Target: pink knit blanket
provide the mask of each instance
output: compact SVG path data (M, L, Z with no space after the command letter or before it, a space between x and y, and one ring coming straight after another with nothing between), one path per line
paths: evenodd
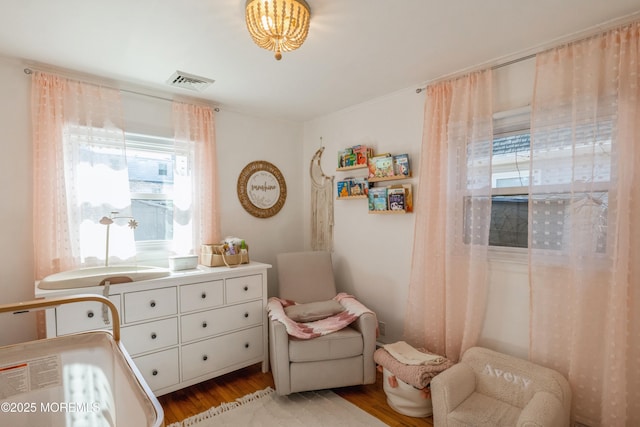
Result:
M276 320L284 324L287 333L291 336L302 339L310 339L329 334L342 329L357 320L362 314L369 313L375 314L352 296L345 293L340 293L333 298L346 308L344 311L335 315L316 321L305 323L299 323L294 321L287 316L284 311L284 307L297 304L294 301L281 299L276 297L269 298L267 306L268 315L272 320Z
M388 370L399 379L419 389L426 387L434 376L454 365L448 358L443 363L435 365L406 365L397 360L388 352L383 348L378 348L374 353L374 361ZM417 350L428 354L432 354L422 348L418 348Z

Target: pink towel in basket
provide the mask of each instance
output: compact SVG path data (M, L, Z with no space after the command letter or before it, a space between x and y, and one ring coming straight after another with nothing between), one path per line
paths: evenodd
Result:
M430 383L431 379L441 372L451 367L454 363L445 358L443 362L435 365L408 365L401 362L396 359L388 352L383 348L379 348L374 353L374 361L388 370L399 379L419 389L426 387ZM421 347L416 350L424 353L431 354Z

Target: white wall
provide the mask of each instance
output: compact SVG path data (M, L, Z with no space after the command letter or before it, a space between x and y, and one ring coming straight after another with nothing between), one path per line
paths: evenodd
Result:
M368 215L366 199L335 201L334 261L339 289L356 295L376 312L379 320L386 323L386 334L378 340L388 343L402 339L405 306L407 299L413 237L414 215ZM307 164L319 146L321 135L326 148L322 160L323 171L328 175L334 175L336 181L350 174L335 171L338 150L357 144L373 145L376 152L409 153L413 176L419 176L418 155L421 149L424 112L424 93L417 95L414 87L304 123L304 157ZM480 344L515 355L526 356L528 351L528 292L526 263L522 263L522 253L492 253L487 311ZM494 70L494 110L501 111L523 107L530 103L533 84L533 61L529 60ZM310 209L305 205L305 247L310 248L309 224ZM309 174L304 176L305 201L309 200ZM419 183L413 178L414 194Z
M2 205L0 212L0 279L0 304L4 304L33 299L33 249L34 241L32 233L32 162L30 114L30 79L23 71L24 66L18 61L0 58L0 147L2 154L0 158L0 168L2 175L0 182L0 198ZM19 341L34 339L36 335L35 314L18 315L2 314L0 318L0 346Z
M302 250L303 216L302 176L304 169L302 165L302 124L248 116L224 110L216 115L217 124L216 129L219 167L221 218L221 229L224 237L229 235L244 238L249 245L250 259L274 265L268 273L269 297L276 294L276 276L275 253ZM240 173L247 164L258 159L273 163L283 174L287 188L287 198L280 212L269 218L260 219L252 216L241 207L237 194L237 180Z
M221 225L223 236L234 235L244 238L250 246L251 259L274 264L274 253L302 248L302 169L302 124L250 116L224 110L216 114L216 136L217 140L221 211ZM0 57L0 129L2 134L0 164L3 175L0 185L0 195L3 201L0 213L0 257L3 267L0 273L0 304L29 300L34 296L33 258L32 249L38 240L32 236L32 186L30 92L30 78L24 74L22 61ZM237 178L243 167L252 160L268 160L282 171L287 184L287 197L284 207L276 216L266 219L253 218L240 205L236 192ZM157 132L161 135L172 135L171 110L169 102L153 98L125 93L123 98L128 130L139 132ZM36 338L36 315L15 316L1 315L0 346ZM275 286L275 270L269 271L269 287L271 295Z

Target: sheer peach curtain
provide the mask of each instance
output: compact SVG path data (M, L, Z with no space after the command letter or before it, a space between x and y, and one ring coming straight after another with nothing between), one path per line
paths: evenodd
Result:
M487 253L490 221L492 122L492 98L491 71L488 70L427 87L426 111L420 163L419 185L416 193L414 245L407 311L405 318L404 338L415 346L423 347L457 361L464 351L475 344L481 330L485 309L487 278Z
M97 222L101 217L114 210L122 211L130 208L130 200L121 194L128 195L128 185L120 95L118 91L36 71L32 77L32 118L33 140L34 196L34 210L33 214L34 236L35 276L39 279L51 273L104 261L105 227ZM118 238L120 249L114 246L113 250L124 257L131 256L133 248L133 235L130 231L127 238ZM100 242L97 248L89 243ZM91 188L86 183L94 183ZM114 234L119 231L114 227Z
M221 238L218 205L218 183L216 171L217 163L215 132L215 116L211 107L178 102L173 102L173 111L176 149L192 152L187 162L193 167L177 164L174 174L174 252L180 254L192 253L198 255L201 244L220 242Z
M530 208L531 359L565 374L573 387L573 419L591 426L640 426L640 108L639 104L640 24L631 25L538 55L534 99L532 110L532 170L538 171L540 179L530 184Z

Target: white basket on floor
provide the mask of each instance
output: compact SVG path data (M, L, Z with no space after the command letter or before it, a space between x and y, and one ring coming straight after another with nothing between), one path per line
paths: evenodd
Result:
M387 397L387 402L392 409L401 414L413 417L427 417L432 415L432 403L431 398L424 398L421 391L397 378L398 386L394 388L389 385L388 378L394 374L383 367L383 389Z

